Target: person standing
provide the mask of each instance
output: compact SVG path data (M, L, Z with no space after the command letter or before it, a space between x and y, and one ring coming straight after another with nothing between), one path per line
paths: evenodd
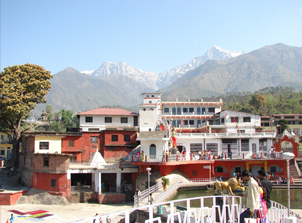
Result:
M14 215L12 213L10 218L10 220L9 218L10 223L13 223L14 221Z
M272 190L273 186L272 182L267 179L266 177L266 173L264 169L262 169L258 171L258 178L259 178L262 185L266 190L267 197L266 200L267 209L269 209L271 207L270 194Z
M232 150L230 150L230 158L232 161L232 157L233 153Z
M143 150L142 153L142 162L145 162L145 154Z
M247 209L243 212L240 215L240 223L244 223L244 219L254 217L255 214L258 209L259 209L260 205L260 192L258 184L251 176L251 174L249 171L245 170L242 173L242 178L244 181L248 181L248 186L246 192L243 194L238 194L246 197L246 205Z

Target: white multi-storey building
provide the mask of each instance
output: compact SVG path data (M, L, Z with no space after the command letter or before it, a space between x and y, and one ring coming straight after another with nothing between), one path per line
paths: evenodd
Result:
M156 103L146 103L145 97L143 103L140 107L140 132L137 140L141 140L141 148L150 159L160 159L164 151L170 150L172 146L171 138L174 133L177 143L178 152L186 151L187 156L193 153L198 154L200 150L207 151L211 151L212 155L228 157L232 151L232 158L240 157L265 156L272 145L271 139L275 137L275 131L269 131L265 132L261 130L261 119L259 115L242 112L230 111L231 110L222 111L222 100L215 102L205 102L201 99L196 100L188 99L182 101L178 99L174 101L162 101L159 92L156 98ZM165 128L164 132L160 127L161 123L164 123ZM160 112L153 110L160 107ZM154 106L150 112L150 104Z

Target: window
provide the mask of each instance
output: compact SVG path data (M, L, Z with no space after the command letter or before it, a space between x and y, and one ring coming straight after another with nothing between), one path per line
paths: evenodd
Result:
M217 167L216 172L219 173L223 173L223 167Z
M74 140L69 140L68 147L74 147Z
M188 125L188 120L183 120L183 124L186 125Z
M85 117L85 122L88 123L92 123L93 121L93 117Z
M197 126L201 125L201 120L197 120Z
M172 108L172 115L176 115L176 108Z
M176 120L173 120L172 122L172 126L175 127L176 127Z
M151 95L151 97L154 97L154 95Z
M105 117L105 123L112 123L112 117Z
M198 152L202 150L202 143L191 143L190 145L190 149L191 153L194 152L196 154L200 153Z
M200 115L201 113L201 108L198 107L197 110L197 114Z
M251 122L251 117L243 117L243 122Z
M192 171L192 176L197 176L197 171L195 170L196 171Z
M277 171L276 167L272 167L270 168L272 173L278 172Z
M149 101L149 104L152 104L152 101Z
M211 150L212 155L218 155L218 143L207 143L206 145L207 151Z
M183 112L185 113L188 112L188 108L183 108Z
M155 144L151 144L149 149L150 157L150 158L154 158L152 159L156 158L156 145Z
M169 108L164 108L164 113L169 113Z
M56 187L56 179L51 179L51 187Z
M223 117L221 120L221 124L224 124L225 120Z
M235 167L235 173L241 172L241 168L239 167Z
M194 108L189 108L189 112L192 113L194 112Z
M124 141L126 142L130 142L130 135L124 135Z
M238 124L238 117L231 117L231 121L232 123L237 122Z
M49 157L43 157L43 166L45 167L49 167Z
M128 123L128 117L121 117L121 123Z
M189 124L192 125L194 125L194 120L189 120Z
M242 139L241 142L241 151L249 151L249 140L247 139Z
M0 153L0 155L3 155L4 157L5 153L5 150L1 150Z
M211 112L215 112L215 108L209 108L208 111Z
M40 142L39 145L39 149L42 150L48 150L49 148L49 142Z
M177 115L181 115L181 108L177 108Z
M98 136L92 136L90 137L91 141L89 142L93 143L97 143L98 142L97 137Z
M133 119L134 125L134 126L138 126L138 116L134 116L134 121Z
M111 137L111 141L116 141L114 142L118 141L118 135L112 135Z

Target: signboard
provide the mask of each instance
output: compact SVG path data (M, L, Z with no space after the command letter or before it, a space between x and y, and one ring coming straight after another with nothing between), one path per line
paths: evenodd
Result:
M205 169L211 169L211 166L209 165L205 166L202 167Z

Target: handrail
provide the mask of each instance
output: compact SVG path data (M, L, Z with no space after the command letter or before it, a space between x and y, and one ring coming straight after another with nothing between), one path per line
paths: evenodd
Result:
M301 172L299 167L295 159L293 161L295 165L296 169L298 173L299 177L301 177Z
M138 211L142 211L144 216L152 222L159 215L167 218L168 219L174 216L181 216L179 212L175 207L181 202L187 210L183 211L184 216L193 216L196 220L198 217L198 222L205 222L201 220L208 217L209 222L226 222L227 216L231 222L239 221L239 214L242 213L242 198L238 196L226 196L207 196L190 198L175 200L136 207L129 209L111 213L107 213L99 216L105 223L107 218L110 222L115 223L119 220L128 223L132 222L139 219L132 219ZM296 217L296 222L301 223L299 215L290 210L290 211L284 206L276 202L272 201L272 205L267 214L267 222L285 222L285 219L289 217ZM68 223L81 222L90 222L97 217L94 216L88 217L68 222ZM217 199L222 199L222 205L220 209L219 206L216 202ZM212 207L204 206L209 200L213 203ZM192 201L199 201L199 207L193 206L194 202ZM225 203L227 199L231 201L231 205ZM157 216L155 216L156 210L157 212Z
M134 196L134 206L138 206L142 204L148 204L148 200L147 202L143 201L147 198L148 198L149 194L151 194L156 192L160 189L163 188L163 184L159 182L160 183L158 183L154 185L149 188L148 188L141 192L139 197Z
M182 183L181 181L177 181L176 183L169 187L158 195L155 200L155 203L162 202L173 192L174 192L178 189L180 184Z

